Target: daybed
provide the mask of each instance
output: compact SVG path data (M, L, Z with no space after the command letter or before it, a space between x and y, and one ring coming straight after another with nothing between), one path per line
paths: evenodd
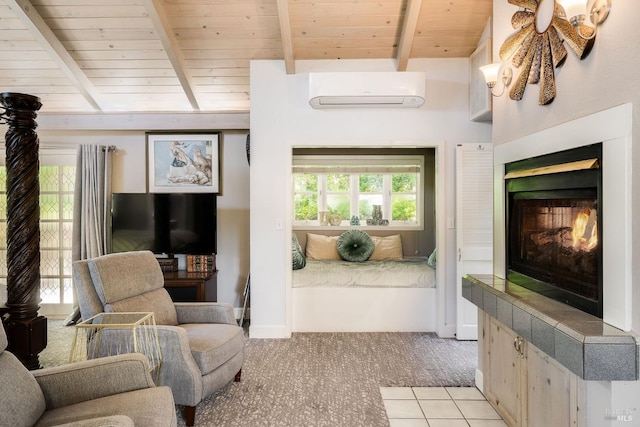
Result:
M292 323L294 332L375 332L388 331L423 332L435 330L436 296L435 264L426 258L403 258L400 235L382 237L370 236L374 248L369 256L360 254L364 261L348 261L344 259L344 252L339 250L341 238L347 233L358 231L357 235L367 234L359 230L350 230L339 236L327 236L307 233L306 250L298 249L296 253L297 240L294 235L293 268L303 266L292 271Z

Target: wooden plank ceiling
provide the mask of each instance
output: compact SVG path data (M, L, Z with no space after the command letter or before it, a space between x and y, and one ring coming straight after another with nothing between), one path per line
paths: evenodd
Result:
M384 58L395 59L397 70L404 71L410 58L468 57L476 46L492 10L492 0L0 0L0 92L21 92L39 96L43 102L42 113L207 111L212 112L249 112L249 61L256 59L284 59L288 73L295 73L295 60Z

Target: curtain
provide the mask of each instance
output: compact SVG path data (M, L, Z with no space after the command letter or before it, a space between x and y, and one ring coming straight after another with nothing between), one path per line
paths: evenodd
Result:
M87 144L78 146L77 151L73 220L72 249L72 261L91 258L103 255L109 252L111 241L111 226L110 219L112 190L111 185L112 163L112 153L116 148L112 146L92 145ZM68 325L74 323L80 318L79 308L75 300L73 311L64 322Z

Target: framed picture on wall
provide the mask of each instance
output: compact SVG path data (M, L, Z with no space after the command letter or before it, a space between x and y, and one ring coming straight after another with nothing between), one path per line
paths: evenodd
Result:
M219 160L220 154L219 133L147 133L148 189L149 193L220 193L220 184Z
M492 97L490 91L487 86L479 67L489 64L492 60L492 54L491 50L492 42L490 38L480 44L470 57L470 74L469 78L470 88L469 100L470 116L470 120L475 121L492 121Z

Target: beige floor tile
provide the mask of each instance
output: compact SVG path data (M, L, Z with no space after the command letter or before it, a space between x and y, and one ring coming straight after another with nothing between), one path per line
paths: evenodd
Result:
M470 427L508 427L508 425L502 420L467 420L468 424L469 422Z
M446 418L451 419L460 418L464 418L462 414L452 400L419 400L420 405L428 421L430 418Z
M428 422L430 427L468 427L468 423L463 419L429 419Z
M422 418L423 419L389 419L390 427L430 427L426 419Z
M501 419L501 417L487 401L461 400L455 402L466 419Z
M379 387L389 420L390 427L509 427L505 423L476 387Z
M413 387L413 392L418 400L422 400L441 399L447 400L451 399L450 395L447 393L446 388L442 387Z
M380 387L380 392L383 400L389 400L416 399L411 387Z
M420 406L416 400L384 400L384 405L389 419L402 418L424 418L424 415L420 407Z
M447 387L446 390L451 397L455 400L486 400L483 394L475 387Z

